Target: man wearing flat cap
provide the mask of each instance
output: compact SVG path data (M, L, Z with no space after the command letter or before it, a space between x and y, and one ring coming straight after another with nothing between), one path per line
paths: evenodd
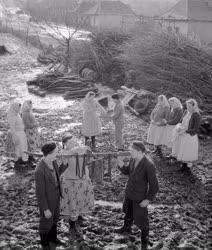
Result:
M138 226L141 231L141 250L148 250L149 223L147 206L155 197L158 190L158 184L155 167L153 163L145 154L146 150L144 144L139 141L134 141L131 146L130 150L131 154L131 158L129 164L124 162L124 166L120 167L119 168L122 173L129 176L125 191L125 199L123 205L123 212L125 213L124 224L120 229L114 230L118 233L123 233L125 232L130 233L133 222ZM118 163L119 166L122 165Z
M57 235L57 223L59 219L60 197L62 197L60 179L60 175L66 170L67 166L62 164L59 168L56 161L56 156L58 152L56 144L53 142L44 145L41 150L42 150L44 156L41 160L37 166L35 170L35 177L36 195L40 212L40 216L39 231L41 240L41 244L44 250L50 250L50 242L56 245L63 243L58 240Z

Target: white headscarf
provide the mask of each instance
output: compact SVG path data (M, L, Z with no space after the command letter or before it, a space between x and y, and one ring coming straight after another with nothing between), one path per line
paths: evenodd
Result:
M165 95L160 95L159 94L158 99L162 99L162 103L161 103L163 107L170 107L169 103ZM158 102L158 104L159 104L159 103Z
M194 111L195 112L199 112L199 109L198 104L196 100L191 98L192 99L187 100L186 103L188 103L192 104Z
M8 119L9 117L11 118L18 115L20 110L20 105L22 104L17 101L15 101L11 103L9 109L7 111L7 115Z
M22 108L21 113L26 112L27 112L31 111L32 107L32 101L31 100L28 100L24 101Z
M175 97L171 97L171 99L170 97L168 101L171 102L173 102L176 109L178 107L182 109L183 107L179 99Z
M96 101L95 99L91 99L90 96L94 94L95 96L95 93L91 91L89 91L86 95L82 103L82 106L84 110L86 110L90 108L90 107L94 108L96 105Z

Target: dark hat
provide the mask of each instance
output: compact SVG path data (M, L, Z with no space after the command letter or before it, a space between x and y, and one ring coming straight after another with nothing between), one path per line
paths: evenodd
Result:
M62 138L62 143L66 143L70 138L71 140L73 136L69 133L65 134Z
M132 144L133 148L134 148L138 151L142 151L143 153L146 152L146 148L144 144L142 143L144 142L138 141L134 141Z
M46 144L42 146L41 151L43 152L44 156L45 156L52 152L56 147L56 143L54 142L49 142L51 143L46 143Z

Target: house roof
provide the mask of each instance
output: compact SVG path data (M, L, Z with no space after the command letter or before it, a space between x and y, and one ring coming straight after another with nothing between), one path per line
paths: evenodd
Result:
M82 2L78 9L80 14L89 15L98 15L96 14L103 15L135 15L135 14L129 5L122 3L124 2L118 1L100 1L99 3L95 2Z
M173 8L161 16L161 18L168 19L181 19L199 21L212 21L212 0L180 0Z

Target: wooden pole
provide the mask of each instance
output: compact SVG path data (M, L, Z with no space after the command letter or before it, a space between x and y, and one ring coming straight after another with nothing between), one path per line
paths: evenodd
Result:
M93 153L93 152L89 154L63 154L57 155L58 158L62 157L67 158L72 157L76 157L78 155L79 157L83 157L85 155L90 157L94 157L98 156L101 157L112 156L116 157L121 156L130 156L130 152L128 151L121 151L119 152L109 152L97 153ZM37 157L41 157L44 155L41 153L25 151L26 154L31 155Z

